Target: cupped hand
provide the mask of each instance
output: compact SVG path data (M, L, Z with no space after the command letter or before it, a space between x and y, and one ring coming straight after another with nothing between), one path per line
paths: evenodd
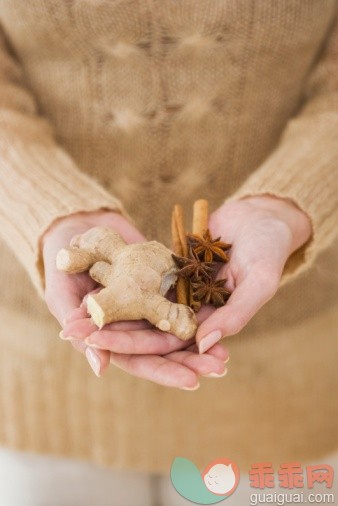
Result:
M98 330L88 317L85 306L86 296L81 307L69 313L62 335L62 339L70 339L75 347L78 346L80 350L87 345L100 354L103 350L111 350L110 362L132 375L155 382L162 385L191 390L197 389L199 385L199 376L212 377L216 378L224 376L227 372L225 365L229 358L228 351L221 344L215 344L203 355L199 355L194 337L184 342L171 334L160 331L145 321L117 322L105 325L102 330ZM209 308L205 308L197 315L200 321L210 312Z
M211 215L209 224L212 237L220 237L226 242L232 244L229 263L222 268L219 274L218 278L227 278L226 286L232 293L226 305L216 310L202 322L197 331L196 340L201 354L217 343L223 337L234 335L243 329L249 321L266 302L272 298L278 288L285 264L290 255L308 241L312 233L310 218L292 202L287 199L278 198L268 195L263 195L229 202L222 205Z
M125 218L118 213L102 210L88 213L83 212L75 213L55 221L42 238L43 254L45 277L45 300L50 311L63 328L67 314L79 308L85 295L98 287L97 283L91 279L87 273L69 274L59 271L56 267L56 256L59 250L69 246L71 238L75 235L83 233L90 228L96 226L104 226L111 227L122 235L126 242L141 242L146 240L135 227ZM94 353L85 343L75 342L71 340L72 346L84 353L95 372L102 371L109 365L110 353L105 351Z
M144 242L145 238L127 219L117 213L104 211L89 213L79 213L71 215L56 222L43 236L43 254L45 270L45 299L49 309L64 329L59 336L70 341L74 348L85 354L94 371L99 377L111 362L128 372L135 375L164 385L190 389L198 388L198 375L223 375L226 371L224 364L228 357L227 351L220 345L213 346L205 357L199 355L194 344L194 339L184 342L172 335L153 328L148 322L142 321L117 322L105 326L100 330L92 323L86 310L85 303L87 294L101 288L87 273L69 274L57 270L55 262L57 251L68 246L72 237L85 231L94 226L108 226L120 233L127 243Z

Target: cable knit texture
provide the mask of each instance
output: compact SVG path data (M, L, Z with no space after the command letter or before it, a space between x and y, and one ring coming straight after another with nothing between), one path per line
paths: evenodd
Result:
M337 349L337 262L335 233L337 220L338 142L338 55L337 0L226 0L94 0L31 0L0 0L0 195L1 257L0 274L4 287L0 295L1 330L0 385L0 442L11 447L93 460L111 467L169 473L171 459L182 454L201 466L220 455L231 456L244 467L260 459L274 461L312 459L330 450L337 437L338 408L330 399L338 389L334 359ZM169 245L170 213L175 202L183 204L189 222L193 200L204 196L215 210L223 201L267 193L291 199L310 216L314 232L309 242L289 257L283 276L283 287L240 334L228 342L234 360L230 376L213 383L204 381L200 390L193 393L169 390L111 368L100 381L93 377L83 357L57 338L58 328L43 302L44 277L40 238L56 219L81 210L112 209L131 217L146 236Z

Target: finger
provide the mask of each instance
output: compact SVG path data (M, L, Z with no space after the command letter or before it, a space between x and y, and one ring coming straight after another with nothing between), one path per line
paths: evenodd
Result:
M49 309L62 326L63 320L68 312L80 306L83 297L89 292L97 287L97 283L91 279L88 273L70 274L58 270L56 266L56 259L58 252L68 244L76 232L76 227L70 226L62 232L51 235L44 243L43 248L43 257L46 289L45 294L45 299Z
M98 287L93 290L92 290L84 296L81 303L79 307L72 309L67 313L66 314L63 320L63 324L65 325L70 322L88 317L87 306L86 304L88 296L94 294L98 292L102 289L102 287Z
M87 309L87 300L90 294L91 295L92 295L101 291L102 287L103 286L99 286L85 295L80 305L81 308L83 308Z
M65 326L69 323L77 320L84 319L88 317L88 315L87 311L85 307L79 307L69 311L65 316L62 323Z
M164 357L156 355L134 355L111 353L110 362L124 371L137 377L149 380L158 384L170 387L175 387L190 390L196 390L199 386L197 374L182 364L173 362Z
M79 308L71 309L65 316L63 322L64 325L73 321L86 318L89 314L87 310L87 300L89 296L99 292L102 288L101 286L100 286L89 292L84 296L80 305Z
M280 278L276 275L263 272L259 270L252 269L250 273L235 289L231 295L226 305L214 311L212 315L203 322L197 330L196 341L199 347L200 353L204 352L223 337L233 335L241 331L250 320L257 312L277 291Z
M102 350L95 350L87 346L84 341L72 340L71 343L74 348L84 354L89 364L96 376L100 377L109 365L110 361L110 352Z
M84 354L87 346L85 342L80 340L69 340L74 349Z
M229 358L229 352L222 344L218 343L217 343L210 348L209 347L208 353L223 361L224 363L228 362Z
M217 343L214 345L206 351L206 354L209 354L223 361L223 363L227 363L229 360L229 353L228 351L223 344ZM188 350L197 353L199 352L198 345L195 343L193 344L186 349Z
M196 316L198 324L199 325L210 316L210 315L214 313L215 309L215 308L210 305L202 305L201 309L196 313Z
M152 328L150 329L127 330L123 331L109 330L111 331L102 330L94 332L85 340L87 344L96 348L109 350L115 353L134 354L155 354L162 355L180 349L185 348L194 342L194 338L184 341L171 334Z
M60 333L60 338L65 340L84 339L88 336L93 332L94 332L99 328L92 322L91 318L87 317L72 321L66 324L63 329Z
M58 245L51 243L45 245L43 252L44 254L45 278L46 282L45 299L49 309L61 325L67 313L79 307L85 294L95 288L96 284L87 273L72 274L72 275L57 270L55 261L58 250Z
M231 293L233 292L236 286L236 281L231 267L231 263L230 262L222 265L217 275L217 279L225 279L226 281L224 285L227 290ZM229 254L231 258L231 253L229 253Z
M45 299L50 311L60 324L62 326L66 314L70 312L70 311L79 307L82 299L83 294L82 294L78 284L78 277L83 275L76 275L77 279L68 279L63 276L69 276L61 273L61 276L54 275L52 279L46 283Z
M65 340L76 339L84 339L94 333L100 334L104 332L107 333L111 331L118 331L141 330L153 328L150 323L143 320L114 322L104 326L103 330L98 330L98 328L92 321L89 317L72 321L66 324L63 330L60 334L60 337ZM94 343L86 343L89 344L96 344Z
M184 365L198 374L209 377L223 377L227 373L227 369L223 360L216 357L211 354L207 353L202 355L195 352L187 350L168 353L165 357L177 363Z

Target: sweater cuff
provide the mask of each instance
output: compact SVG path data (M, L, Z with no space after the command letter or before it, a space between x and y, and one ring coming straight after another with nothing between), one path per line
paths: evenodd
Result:
M42 248L42 237L52 224L56 220L74 213L96 211L101 209L118 212L130 219L121 202L99 185L97 181L78 170L73 161L63 149L54 146L52 153L45 147L27 144L24 148L24 152L20 154L19 145L12 149L8 149L3 163L10 167L3 180L0 193L1 197L1 203L0 224L4 238L20 262L26 269L39 296L44 300L45 281ZM17 177L20 172L22 177ZM44 166L49 169L43 170ZM0 169L2 164L0 159Z
M308 216L311 222L313 233L310 239L290 256L285 265L281 280L281 286L308 269L314 262L319 252L329 246L335 235L336 224L338 219L337 206L337 187L338 145L337 141L338 121L337 115L330 115L324 114L320 117L307 118L305 139L302 121L291 121L279 146L267 160L244 183L227 201L237 200L246 197L266 194L291 200ZM286 137L287 141L282 143Z

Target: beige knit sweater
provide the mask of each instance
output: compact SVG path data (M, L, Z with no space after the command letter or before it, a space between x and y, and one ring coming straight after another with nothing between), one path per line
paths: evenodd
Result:
M314 459L337 446L338 419L336 359L338 348L336 223L338 182L338 37L336 0L123 0L31 0L0 0L0 224L1 228L0 359L0 443L15 448L87 459L117 468L169 473L171 459L181 454L201 467L218 456L232 457L244 468L261 459L273 461ZM310 242L291 256L285 270L282 288L240 335L227 340L232 357L229 376L219 380L204 379L198 392L186 392L166 388L130 376L112 367L100 380L94 377L83 357L57 338L59 329L43 300L44 276L39 238L56 218L81 210L120 209L128 213L147 237L169 243L170 210L175 202L184 204L187 215L195 198L206 197L214 209L226 199L265 192L293 199L312 219L314 234Z

